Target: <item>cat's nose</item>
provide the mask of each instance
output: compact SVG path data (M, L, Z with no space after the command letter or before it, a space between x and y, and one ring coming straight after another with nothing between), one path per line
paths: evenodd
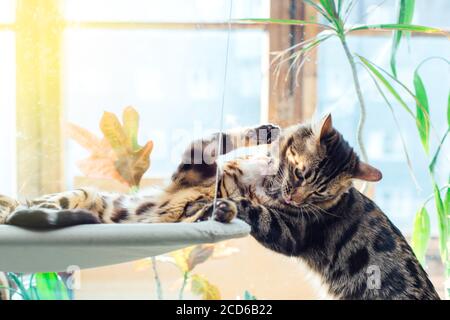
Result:
M297 192L295 194L291 196L291 201L295 202L296 203L302 203L302 202L304 199L305 198L301 193Z
M284 197L284 201L288 204L290 204L292 201L292 196L290 195L285 195Z

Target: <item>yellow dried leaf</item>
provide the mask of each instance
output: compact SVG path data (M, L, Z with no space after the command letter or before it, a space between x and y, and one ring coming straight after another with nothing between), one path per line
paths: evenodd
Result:
M136 110L131 107L127 107L123 113L124 126L121 125L118 119L113 113L105 112L101 120L100 127L104 135L103 140L97 137L85 129L72 124L68 125L68 135L92 153L88 158L78 162L79 169L87 176L94 178L103 178L114 179L131 187L138 187L143 176L150 166L150 155L153 149L153 142L149 141L141 148L137 143L137 139L139 116Z
M100 122L100 128L105 137L108 141L113 149L116 153L118 157L122 156L127 154L127 141L125 133L122 126L119 121L117 117L112 113L108 112L104 112Z
M117 155L117 159L114 164L121 177L126 181L129 186L139 186L141 180L143 175L148 169L150 165L150 154L153 148L153 142L149 141L146 145L135 152L129 151L123 156Z
M137 111L133 107L129 106L124 110L122 118L123 120L123 129L127 138L128 143L128 147L133 151L139 150L140 146L138 145L137 138L139 126L139 115Z
M66 123L66 132L70 138L74 140L83 147L88 150L92 152L98 152L98 149L101 148L101 140L97 136L85 129L81 127L71 123Z
M209 244L205 244L203 245L199 245L195 246L193 250L192 249L190 253L187 260L187 264L189 271L193 270L197 265L204 262L209 258L211 257L214 251L214 245Z
M190 271L188 265L188 260L190 253L193 249L194 248L192 245L191 247L187 247L170 253L170 255L174 260L175 265L179 268L181 272L185 273Z
M203 300L219 300L221 299L221 295L219 290L217 286L213 285L204 277L200 275L196 274L191 276L191 290L194 294L199 295L201 295Z

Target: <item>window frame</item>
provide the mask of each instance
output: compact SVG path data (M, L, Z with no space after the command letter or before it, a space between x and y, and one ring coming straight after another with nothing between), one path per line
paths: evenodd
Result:
M17 179L18 193L23 197L31 197L46 193L58 192L64 189L64 147L62 123L63 108L62 93L62 39L64 30L73 28L84 29L146 30L187 30L191 29L212 30L228 30L228 22L160 22L78 21L64 20L61 8L62 0L16 0L16 21L12 23L0 23L0 30L11 30L15 32L16 46L16 126L18 134L16 139L17 161ZM270 53L286 49L302 39L312 38L320 31L315 25L298 26L231 23L232 30L262 30L267 32L269 40L267 55L263 60L268 62L269 74L264 84L262 95L262 111L266 113L269 121L285 127L311 118L317 107L317 67L315 63L305 63L299 74L299 79L295 79L295 70L288 75L288 64L282 65L279 79L288 79L284 81L278 81L274 73L275 66L270 63ZM270 0L270 15L271 18L305 20L318 15L312 7L296 0ZM352 33L348 36L385 36L391 31L382 32L367 30ZM310 57L313 62L317 59L317 50L313 50ZM421 34L413 36L430 37L434 34Z

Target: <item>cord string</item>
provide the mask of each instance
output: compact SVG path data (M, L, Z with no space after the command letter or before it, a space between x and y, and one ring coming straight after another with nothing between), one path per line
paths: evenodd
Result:
M223 134L224 111L226 92L226 85L228 72L229 52L230 45L231 25L232 12L233 4L233 0L230 0L229 12L228 17L228 28L226 46L225 63L225 67L223 81L223 88L221 105L220 114L220 127L219 131L218 152L217 157L222 154L223 144L222 146ZM217 166L216 171L216 181L214 199L213 206L213 210L212 217L214 218L215 213L216 209L216 202L218 197L219 181L219 166L216 159Z

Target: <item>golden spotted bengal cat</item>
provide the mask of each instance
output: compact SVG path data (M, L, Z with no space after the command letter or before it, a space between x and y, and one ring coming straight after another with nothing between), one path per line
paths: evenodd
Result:
M87 188L47 195L22 204L15 200L4 196L0 196L0 223L4 223L29 228L57 228L83 224L108 223L147 223L170 222L194 222L211 218L216 185L217 158L219 154L225 154L238 148L270 143L278 137L280 129L272 125L263 125L256 128L239 129L221 134L214 134L210 137L192 142L183 155L181 163L173 175L170 184L159 193L151 196L142 196L100 192ZM226 162L220 169L219 198L228 198L250 196L259 189L265 176L263 171L272 160L269 156L247 156ZM225 199L219 199L216 205L215 219L222 222L230 222L236 215L237 209L234 203Z

